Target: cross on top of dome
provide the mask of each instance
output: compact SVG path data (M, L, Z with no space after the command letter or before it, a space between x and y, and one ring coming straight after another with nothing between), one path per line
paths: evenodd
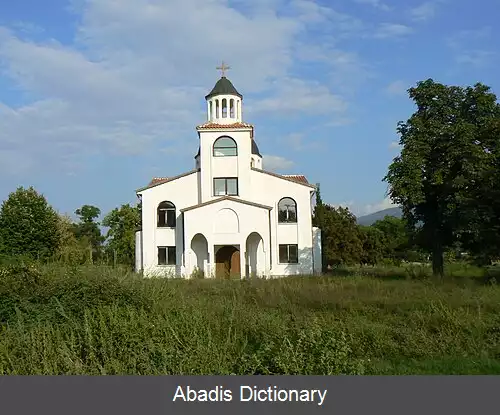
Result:
M220 66L216 67L216 69L221 71L221 76L224 77L225 77L225 74L226 70L230 69L230 66L227 66L222 60L222 64Z

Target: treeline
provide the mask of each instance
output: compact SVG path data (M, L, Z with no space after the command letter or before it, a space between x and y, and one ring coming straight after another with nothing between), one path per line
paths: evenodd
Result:
M31 187L27 188L20 187L2 203L0 211L0 256L4 259L23 258L45 262L55 261L77 265L93 263L102 264L118 264L133 266L134 262L135 231L140 225L140 206L132 206L126 204L112 210L99 222L101 211L97 206L85 205L74 212L78 219L74 222L69 216L59 214L48 202L44 196ZM101 230L102 226L109 229L104 235Z
M399 265L403 262L426 262L429 256L412 241L412 235L407 223L404 219L388 216L375 222L369 226L358 225L355 217L347 208L331 206L322 202L319 188L316 197L316 204L312 223L322 229L322 244L323 266L325 270L329 267L341 265Z

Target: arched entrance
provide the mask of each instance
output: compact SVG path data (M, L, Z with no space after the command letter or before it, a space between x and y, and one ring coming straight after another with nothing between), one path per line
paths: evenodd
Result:
M247 277L254 277L264 272L265 265L264 243L260 234L256 232L252 232L247 238L246 245L246 251L247 255L246 264L246 273Z
M196 260L195 264L191 264L191 266L196 267L200 273L204 274L206 264L208 260L208 245L207 240L204 235L197 233L193 238L191 242L191 250L195 253Z
M225 279L241 277L241 272L240 253L239 249L234 246L223 246L216 252L216 256L215 260L216 264L216 278L220 278Z

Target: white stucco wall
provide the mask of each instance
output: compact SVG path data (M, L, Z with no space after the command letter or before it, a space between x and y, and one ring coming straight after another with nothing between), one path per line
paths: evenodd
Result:
M201 179L201 202L207 202L220 196L214 196L213 185L213 178L218 177L238 177L238 196L247 200L251 200L250 177L251 143L250 130L239 130L230 132L221 130L210 131L200 131L200 164L202 172ZM220 136L228 136L235 140L238 147L238 155L225 157L213 157L213 144Z
M192 242L194 238L198 238L200 234L206 237L210 264L214 263L216 246L225 245L233 245L238 247L240 251L240 261L242 273L242 277L245 277L247 261L247 247L252 255L254 268L258 274L264 274L269 268L267 251L269 252L270 241L269 232L269 210L263 208L240 203L230 200L222 200L222 201L210 204L184 212L186 245L189 251L193 251ZM212 265L206 272L208 278L214 275L214 269ZM190 274L194 264L189 262L186 266L186 273ZM186 258L198 258L194 252L187 252Z
M313 248L314 270L314 274L319 275L322 273L322 256L321 233L321 229L316 227L312 227L313 237Z
M319 238L312 230L311 212L311 188L252 169L248 166L247 174L249 185L246 193L248 198L239 198L272 207L272 211L229 200L210 204L185 212L183 229L181 210L198 204L198 183L204 181L206 172L194 173L149 189L143 192L143 253L145 274L156 275L190 275L196 266L200 267L209 275L213 274L213 265L215 256L214 245L238 245L240 249L242 274L253 273L274 276L305 274L313 274L317 268L318 254L313 248L313 238ZM165 200L173 203L176 207L177 221L175 229L156 227L156 210L159 203ZM278 223L278 202L285 197L291 197L297 204L297 223ZM279 244L298 244L299 264L279 264ZM157 250L157 246L177 246L176 266L157 266ZM198 234L203 235L207 242L208 257L200 260L192 248L193 238ZM247 248L247 238L255 231L262 237L262 247L254 248L254 244ZM248 255L253 255L253 267ZM219 198L209 197L212 201Z
M135 272L139 272L143 269L142 258L142 231L136 231L135 236Z
M166 183L148 189L140 193L142 196L142 210L143 214L142 218L143 246L143 267L145 275L156 275L169 276L181 273L182 256L183 252L182 247L183 243L182 234L182 218L180 210L198 203L197 185L198 183L198 173L195 172L188 175ZM163 201L170 201L176 206L176 228L174 229L157 227L157 207ZM157 263L157 246L177 246L176 266L170 266L166 265L160 266ZM186 191L186 189L192 189L192 191Z
M313 243L311 230L312 226L311 192L313 188L272 176L263 172L251 170L251 180L253 192L253 201L264 204L271 205L273 209L271 216L272 239L271 241L273 262L272 275L313 274L313 254L312 249ZM278 202L285 197L289 197L295 200L297 207L297 223L278 223ZM278 244L298 244L299 258L299 264L279 264Z

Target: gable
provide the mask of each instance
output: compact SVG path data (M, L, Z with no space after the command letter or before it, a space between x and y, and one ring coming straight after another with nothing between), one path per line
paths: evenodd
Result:
M188 211L196 209L224 201L231 201L263 209L272 210L272 207L257 203L229 196L224 196L219 198L188 207L180 210L181 213Z

